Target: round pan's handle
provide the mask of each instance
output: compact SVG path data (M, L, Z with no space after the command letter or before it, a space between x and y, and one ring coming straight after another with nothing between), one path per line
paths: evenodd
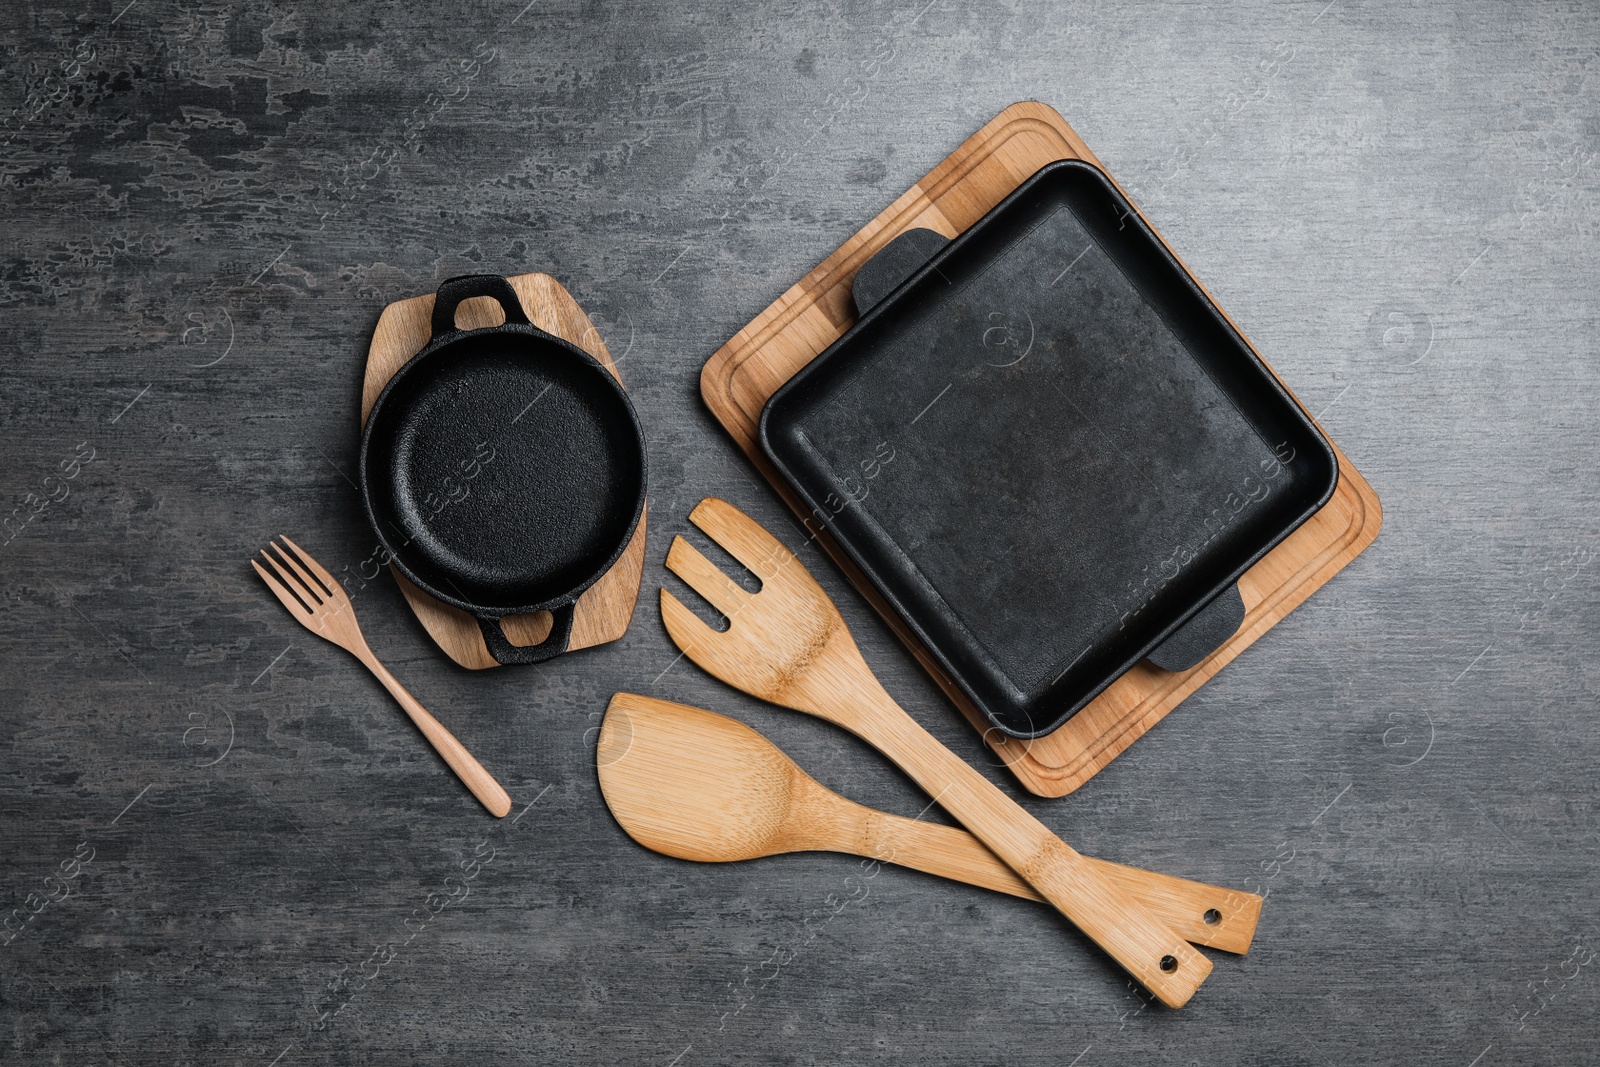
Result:
M468 299L485 296L492 298L501 305L508 323L530 324L514 288L504 276L489 274L454 276L443 282L437 291L431 319L432 338L437 339L448 333L460 332L455 325L455 315L459 304Z
M490 655L501 665L529 665L544 662L562 654L568 650L574 621L575 601L550 609L553 623L550 633L539 644L531 646L516 646L509 641L502 627L500 617L475 615Z

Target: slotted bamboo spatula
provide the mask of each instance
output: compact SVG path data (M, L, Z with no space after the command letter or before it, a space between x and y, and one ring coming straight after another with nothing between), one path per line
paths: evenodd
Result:
M797 558L760 525L726 501L707 497L691 513L690 520L760 579L763 587L752 595L679 536L672 542L666 565L731 621L727 631L713 631L666 589L660 591L664 625L680 650L709 673L751 695L825 719L852 732L885 755L1162 1002L1180 1008L1210 973L1213 964L1168 926L1122 892L1084 858L921 727L883 689L866 664L835 606Z
M633 840L656 852L698 862L729 862L803 851L831 851L875 859L1040 902L1043 898L971 835L959 829L876 811L837 795L819 784L766 737L739 721L701 709L636 694L618 693L611 700L599 735L596 758L601 790L614 817ZM1089 860L1103 876L1191 942L1234 953L1247 953L1260 911L1261 897L1095 859Z

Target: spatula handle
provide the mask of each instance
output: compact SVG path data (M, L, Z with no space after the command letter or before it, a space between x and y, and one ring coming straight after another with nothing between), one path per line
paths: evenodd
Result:
M1259 896L1085 856L1098 873L1129 898L1133 899L1191 943L1239 954L1247 953L1257 925L1263 898ZM971 834L953 827L876 812L872 820L872 839L862 851L886 862L1043 903L1044 898Z
M932 736L880 689L877 694L861 696L874 705L867 714L858 706L848 718L856 732L896 764L966 828L1168 1007L1182 1007L1211 971L1212 963L1167 925L1117 887L1113 881Z

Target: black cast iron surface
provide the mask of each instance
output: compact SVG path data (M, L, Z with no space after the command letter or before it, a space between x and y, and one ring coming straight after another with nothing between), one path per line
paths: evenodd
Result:
M4 539L0 558L0 920L15 915L0 947L0 1063L10 1064L651 1063L1393 1064L1491 1067L1592 1061L1600 1009L1597 915L1600 471L1600 240L1600 12L1584 4L1068 5L1040 2L738 5L173 3L13 3L0 30L0 393ZM700 405L697 376L707 355L1005 105L1031 96L1059 107L1376 487L1386 507L1379 543L1073 797L1022 802L1086 853L1269 893L1254 952L1218 965L1188 1009L1160 1010L1043 907L909 873L819 854L699 867L640 851L605 813L592 767L594 730L613 691L638 690L739 716L844 795L910 816L928 800L839 730L738 696L676 656L650 603L669 541L701 496L722 494L790 542L837 602L885 686L945 743L1017 792L901 647L831 568ZM379 307L461 273L544 270L568 284L616 354L650 441L652 501L644 600L624 640L533 668L465 673L437 653L380 564L353 487L361 367ZM292 623L245 562L282 530L348 580L370 645L514 794L513 817L491 822L355 662Z
M1051 732L1215 598L1326 501L1338 477L1335 456L1314 426L1105 177L1089 164L1070 160L1045 166L995 209L940 251L770 399L761 419L762 448L941 664L996 727L1014 737L1036 737Z
M373 534L426 590L458 606L499 614L543 609L573 600L616 562L637 524L645 493L645 460L639 423L617 382L593 357L538 330L513 306L518 321L471 331L441 331L436 317L435 340L397 373L374 404L363 434L361 480L371 511Z

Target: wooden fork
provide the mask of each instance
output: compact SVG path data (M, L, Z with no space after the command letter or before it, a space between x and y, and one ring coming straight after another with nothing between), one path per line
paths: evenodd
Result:
M260 553L275 573L270 573L255 560L250 563L294 618L306 628L355 655L385 687L437 751L485 808L497 817L504 817L512 807L509 795L458 740L415 700L376 658L362 636L347 593L320 564L285 535L279 535L283 544L270 543L278 558L264 550Z
M673 539L666 565L731 622L721 633L704 624L668 590L660 590L663 621L674 643L694 662L723 681L753 696L825 719L852 732L887 756L979 839L1158 998L1170 1007L1182 1007L1211 971L1212 963L1166 924L1120 890L1083 857L920 726L882 688L863 659L836 607L796 557L755 521L722 499L706 498L691 513L690 520L762 581L761 590L749 594L680 536Z

